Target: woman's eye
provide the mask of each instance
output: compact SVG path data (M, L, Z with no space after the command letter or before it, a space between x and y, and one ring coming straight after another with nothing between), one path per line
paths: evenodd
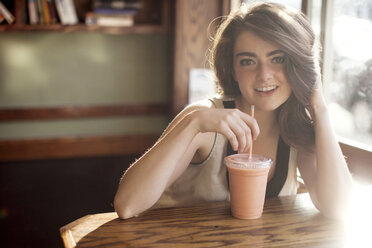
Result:
M239 61L240 65L250 65L254 64L254 61L251 59L243 59Z
M272 60L273 62L279 64L283 64L285 59L284 56L277 56L279 57L274 57Z

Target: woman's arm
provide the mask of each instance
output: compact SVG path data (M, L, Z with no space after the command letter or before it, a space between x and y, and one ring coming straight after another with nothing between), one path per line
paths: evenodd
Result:
M212 106L207 107L198 105L200 106L190 106L178 115L154 146L135 162L130 167L125 173L120 183L114 202L115 209L120 218L129 218L142 212L153 206L160 197L165 189L177 179L185 170L194 156L197 150L206 144L204 134L210 132L218 132L226 136L236 149L247 150L250 145L251 136L257 137L259 131L256 121L249 116L237 110L214 109Z
M315 134L315 149L312 151L300 151L298 155L298 166L306 186L308 189L312 200L315 206L325 215L329 217L342 217L349 209L353 194L353 186L352 179L345 160L335 135L329 118L328 111L322 92L320 81L314 90L311 102L311 114L314 122Z

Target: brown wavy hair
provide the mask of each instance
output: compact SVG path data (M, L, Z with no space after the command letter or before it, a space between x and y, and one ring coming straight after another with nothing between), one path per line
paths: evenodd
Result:
M309 22L305 15L298 11L279 4L269 3L256 3L248 6L244 6L234 13L228 16L217 29L210 52L210 63L215 72L217 80L217 86L219 93L226 96L235 97L241 95L238 83L234 81L233 54L234 46L236 37L242 32L247 30L252 31L261 38L277 45L285 54L284 70L292 90L292 92L288 100L279 107L277 111L277 118L282 138L289 145L298 148L308 149L315 141L314 129L313 122L307 110L318 74L317 70L319 63L314 47L315 37Z

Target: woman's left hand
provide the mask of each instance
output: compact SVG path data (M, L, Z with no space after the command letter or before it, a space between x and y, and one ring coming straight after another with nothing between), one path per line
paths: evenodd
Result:
M317 77L310 101L310 111L313 118L313 120L315 116L314 115L318 110L322 110L326 109L326 102L324 97L322 83L320 71L320 69L318 66L317 73Z

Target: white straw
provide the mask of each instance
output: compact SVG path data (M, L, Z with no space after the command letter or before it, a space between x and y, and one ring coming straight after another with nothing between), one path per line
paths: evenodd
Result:
M253 143L253 138L252 136L252 141L251 145L249 149L249 159L253 158L252 157ZM254 118L254 116L255 106L253 105L251 105L251 117Z

